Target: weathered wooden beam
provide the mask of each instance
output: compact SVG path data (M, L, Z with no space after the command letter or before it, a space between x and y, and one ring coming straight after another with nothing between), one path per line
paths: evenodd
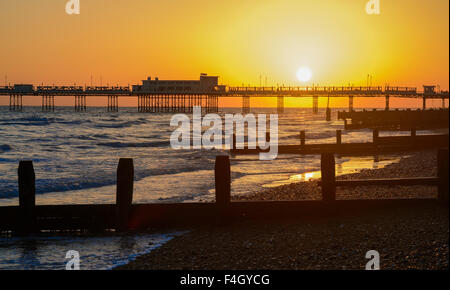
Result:
M306 144L306 134L304 130L300 131L300 145L302 149Z
M390 199L368 200L337 200L332 203L320 201L258 201L232 202L227 205L226 211L228 220L253 219L274 219L311 217L315 216L320 217L331 214L348 214L360 211L402 207L412 208L439 205L436 199L424 198L426 199ZM165 227L206 225L217 224L217 218L222 210L216 203L162 203L160 204L136 204L131 206L129 222L132 229L145 229L149 227ZM114 213L117 205L109 205L70 205L36 206L36 215L38 219L37 229L44 230L83 230L92 228L92 217L103 217L102 223L97 221L97 228L108 229L115 229ZM16 223L10 222L10 218L18 215L19 207L15 206L0 207L0 231L15 231Z
M450 149L446 148L444 149L440 149L438 152L438 181L439 179L438 186L438 200L442 203L444 203L448 205L449 201L449 150Z
M326 109L326 121L331 121L331 110L328 106Z
M342 131L340 130L336 130L336 143L337 145L341 145L342 143Z
M129 229L129 216L133 198L134 171L133 159L121 158L118 165L117 174L117 182L116 205L116 231L125 231Z
M379 140L379 131L378 129L374 129L373 132L373 141L372 141L374 145L377 145Z
M414 150L439 148L442 147L447 147L449 143L447 134L442 135L422 135L416 136L413 141L411 136L395 136L377 137L378 143L374 145L372 142L360 143L343 143L339 145L335 143L331 144L315 144L295 145L280 145L278 148L278 154L296 154L300 155L305 154L320 154L326 152L330 152L349 155L365 155L379 153L404 152ZM234 154L246 155L257 154L268 151L259 148L253 149L246 148L231 151Z
M225 206L229 204L231 199L231 180L230 163L229 156L217 156L215 166L215 182L216 200L216 204L220 206Z
M321 156L321 177L322 195L323 201L328 202L332 202L336 200L336 192L335 169L335 163L334 154L330 153L323 153Z
M35 174L33 165L32 161L20 161L18 171L19 195L19 205L20 209L18 234L30 234L34 232L35 224L35 216L34 212L35 208Z

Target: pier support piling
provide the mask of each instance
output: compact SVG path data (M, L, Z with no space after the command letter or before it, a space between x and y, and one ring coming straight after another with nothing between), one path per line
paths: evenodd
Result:
M10 97L9 110L12 111L22 111L22 103L23 105L22 99L22 95L20 94L11 94Z
M284 96L278 96L277 99L277 113L279 114L284 113L285 109L284 104Z
M55 109L54 95L51 95L46 94L42 95L42 111L44 112L48 112L52 111L52 113Z
M243 96L242 99L242 113L244 114L248 114L250 111L250 96Z
M19 217L21 219L18 221L19 225L19 234L30 234L34 232L35 224L34 212L35 206L35 174L33 165L32 161L20 161L18 171L19 195L19 205L21 213Z
M391 96L387 95L385 97L385 110L388 111L390 110L390 97Z
M82 95L77 95L79 96L75 96L75 103L74 108L75 112L85 112L86 110L86 96Z
M138 95L138 112L144 112L145 104L145 96L143 95Z
M316 94L314 97L313 95L313 113L316 114L318 113L318 109L319 107L318 108L319 104L318 106L319 102L319 98Z
M108 112L118 112L118 96L116 95L112 95L108 96Z
M134 174L134 170L133 159L127 158L120 158L117 171L117 181L116 204L116 231L122 232L129 230L129 218L133 197Z
M205 95L191 94L165 94L161 95L153 94L143 94L138 96L138 112L151 112L156 113L160 112L167 113L184 113L193 111L193 106L202 106L202 113L218 112L218 95L209 94ZM110 101L113 105L112 108L118 110L117 101ZM243 107L249 108L249 100L245 100Z
M332 202L336 200L336 191L335 168L335 161L333 153L323 153L321 156L321 170L322 192L322 198L324 202Z
M354 108L354 96L350 95L349 98L349 112L352 112Z
M426 110L426 99L425 95L422 99L423 101L423 110Z

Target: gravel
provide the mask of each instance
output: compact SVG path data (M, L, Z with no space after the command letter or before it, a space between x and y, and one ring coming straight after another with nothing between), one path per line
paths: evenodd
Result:
M117 269L190 270L263 270L267 269L280 270L286 269L293 270L325 269L332 270L365 270L367 250L375 250L379 252L381 269L390 270L405 270L409 269L428 270L449 270L449 217L448 206L436 205L423 205L412 208L379 209L332 219L322 218L275 221L250 221L217 227L205 227L194 229L187 234L176 238L159 248ZM416 153L384 168L375 170L364 170L359 173L338 177L343 179L426 176L436 176L436 153L431 151ZM363 187L338 191L338 198L344 199L357 198L397 198L436 197L436 191L433 187L416 186L412 187ZM288 200L317 199L321 197L316 182L305 182L266 190L254 195L234 197L235 200L260 200L279 199Z

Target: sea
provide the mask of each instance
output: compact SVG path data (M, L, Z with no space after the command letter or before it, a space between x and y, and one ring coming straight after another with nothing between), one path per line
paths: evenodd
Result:
M11 112L8 107L0 107L0 206L18 205L17 169L20 160L33 160L36 177L36 204L41 205L80 204L104 204L115 203L115 187L117 166L120 158L134 158L135 176L133 203L205 202L214 200L214 165L216 155L227 154L226 149L200 150L174 150L170 144L170 136L176 128L169 125L173 114L165 113L137 113L135 108L120 108L120 112L106 112L105 107L88 107L86 112L74 112L73 107L56 107L55 112L41 112L41 107L24 107L22 112ZM80 251L80 269L111 269L161 245L183 232L168 231L159 233L118 236L45 236L22 238L0 237L0 269L66 269L66 252L72 250ZM258 156L231 156L232 195L245 195L267 188L320 177L320 157L313 155L303 156L279 155L276 160L268 161L259 160ZM278 139L280 145L299 144L299 131L306 130L306 143L335 143L337 129L342 130L342 142L370 142L373 133L367 129L344 131L343 121L337 120L338 108L332 111L332 122L325 121L325 109L320 109L318 114L314 114L310 108L286 108L284 113L279 115ZM384 156L336 156L337 174L353 173L363 169L380 168L399 160L399 156L388 155ZM276 108L252 108L252 114L276 114ZM240 108L220 108L219 115L242 113ZM406 135L410 132L382 132L381 135ZM440 131L421 131L417 134L436 133Z

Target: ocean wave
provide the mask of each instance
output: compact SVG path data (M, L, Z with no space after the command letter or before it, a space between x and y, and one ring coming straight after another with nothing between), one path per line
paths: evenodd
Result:
M73 175L69 177L61 177L57 176L47 177L42 176L36 180L36 194L38 195L57 192L62 193L70 191L85 190L107 186L111 186L116 184L116 170L95 171L95 167L87 173L83 169L83 172L72 172ZM135 175L135 181L137 182L145 178L152 176L158 176L178 174L188 172L193 172L203 170L205 166L200 163L188 164L185 166L177 166L180 164L173 162L175 167L169 168L155 168L141 167L140 165L142 160L136 160ZM0 186L0 199L16 198L18 195L17 180L3 180ZM241 173L233 173L235 177L239 177ZM39 167L36 161L36 168L40 168ZM43 171L48 171L45 169L40 169ZM213 170L213 166L211 166L211 170Z
M135 148L142 147L165 147L169 146L170 143L167 141L155 141L153 142L139 142L135 143L125 142L103 142L96 144L99 146L103 146L115 148L124 148L131 147Z
M88 123L92 121L88 120L67 120L63 118L53 117L41 117L36 115L28 117L18 118L7 120L2 120L0 123L1 126L46 126L55 123L67 125L79 125L83 123Z
M148 122L140 119L137 119L137 120L121 122L119 123L95 123L95 126L93 127L102 128L110 128L114 129L119 128L124 128L139 125ZM117 120L113 120L112 122L117 122Z

